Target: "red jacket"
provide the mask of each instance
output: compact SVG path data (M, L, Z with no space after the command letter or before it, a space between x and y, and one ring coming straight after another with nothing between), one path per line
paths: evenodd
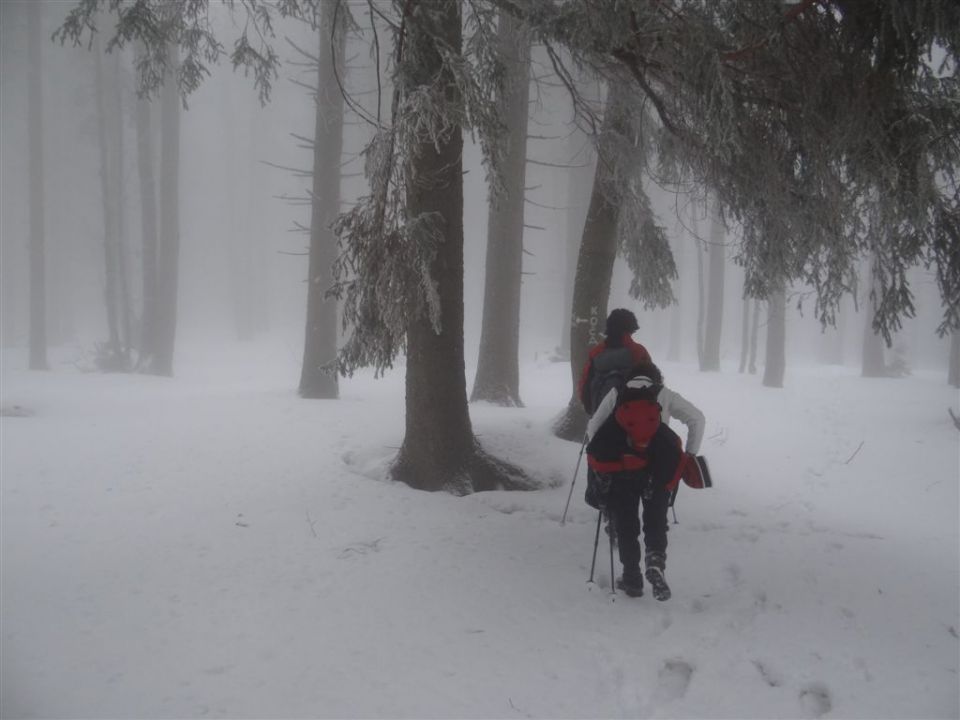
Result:
M606 341L602 341L590 350L588 358L582 370L578 384L578 397L583 405L586 406L584 392L587 385L590 373L590 369L594 358L602 352L607 349ZM622 346L630 350L634 365L642 363L648 363L652 362L652 358L644 346L634 341L629 334L624 334L622 341Z

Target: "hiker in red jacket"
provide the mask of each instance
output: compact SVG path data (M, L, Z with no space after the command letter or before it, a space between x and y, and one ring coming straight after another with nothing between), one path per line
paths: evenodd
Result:
M587 361L582 370L578 386L578 396L588 415L591 415L607 390L601 386L604 378L614 371L625 373L638 364L653 362L645 347L632 339L632 335L639 327L635 315L628 309L618 308L611 311L606 321L605 339L591 349Z

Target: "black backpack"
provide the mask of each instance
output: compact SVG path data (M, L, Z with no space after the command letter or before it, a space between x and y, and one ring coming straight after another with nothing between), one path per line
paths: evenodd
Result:
M584 392L583 402L588 414L592 415L609 390L615 388L619 390L624 387L634 363L631 351L625 347L606 348L591 360Z

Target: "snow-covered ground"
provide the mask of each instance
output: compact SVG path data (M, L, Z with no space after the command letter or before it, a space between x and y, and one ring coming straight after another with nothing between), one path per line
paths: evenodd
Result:
M785 390L764 389L756 376L698 373L693 367L663 363L669 384L700 406L709 418L704 448L717 486L710 490L681 489L666 572L675 594L667 603L609 595L608 557L602 544L598 585L587 586L596 515L582 502L583 468L565 527L560 519L579 447L550 436L549 424L568 398L569 368L557 363L523 367L524 410L471 405L474 427L485 448L541 477L545 489L531 493L425 494L385 480L385 468L403 437L403 373L343 381L340 401L303 401L295 394L298 354L264 345L203 352L181 349L176 379L82 373L68 363L43 374L26 372L20 354L5 355L2 382L2 645L2 716L86 718L517 717L958 718L958 631L960 627L959 436L946 412L959 401L941 373L896 380L862 380L854 368L790 368Z

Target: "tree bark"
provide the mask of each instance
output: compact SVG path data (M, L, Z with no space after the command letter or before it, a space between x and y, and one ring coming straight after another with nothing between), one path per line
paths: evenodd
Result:
M344 69L345 33L341 23L345 11L339 10L341 27L334 27L334 15L338 11L337 3L322 4L319 38L318 73L313 154L313 175L308 280L307 311L304 352L299 390L301 397L333 399L338 397L338 381L335 369L337 350L337 300L324 297L333 282L331 266L336 258L337 240L331 228L340 208L341 159L343 138L343 101L336 74Z
M782 288L773 292L768 299L768 315L765 364L763 382L764 386L775 388L782 388L784 383L786 360L786 298L785 289Z
M484 302L477 371L471 401L483 400L502 406L522 407L519 389L519 349L527 139L530 53L529 41L520 24L511 14L500 13L498 34L499 54L506 67L502 96L498 100L501 116L507 128L506 147L502 169L503 191L498 197L491 194L488 222Z
M680 236L673 238L671 244L678 269L678 276L674 284L677 301L670 310L670 317L669 340L667 352L667 360L674 362L680 361L682 352L683 306L682 298L683 294L684 278L687 272L685 264L685 241L684 232L681 228Z
M705 369L704 348L704 337L706 293L704 265L704 249L701 244L699 229L698 211L695 204L692 204L692 216L691 221L696 243L698 290L697 298L698 302L696 332L696 342L698 365L701 371Z
M720 359L720 351L724 302L725 268L726 259L725 230L724 223L715 199L710 203L711 215L711 223L709 253L709 279L706 312L706 324L703 339L703 351L701 371L717 371L721 370Z
M43 120L42 83L43 75L41 45L45 40L41 23L42 3L34 2L29 4L28 19L28 60L29 70L28 89L29 201L30 233L29 254L30 276L29 331L29 368L33 370L48 370L46 326L46 294L43 149Z
M618 87L610 86L589 208L583 231L576 272L570 322L572 391L567 407L555 422L553 430L558 437L577 442L583 438L587 418L576 392L580 373L587 360L590 348L603 339L613 268L617 250L617 223L624 190L615 180L614 162L607 138L613 133L625 133L625 110Z
M179 249L179 142L181 99L176 77L179 60L179 52L176 44L169 44L167 49L169 70L160 93L161 150L159 207L160 211L159 240L157 259L157 301L156 330L153 359L151 370L154 374L172 376L177 317Z
M430 275L436 285L440 308L440 326L437 332L426 313L411 317L407 328L406 379L406 433L392 470L393 477L417 489L444 490L462 494L480 490L530 488L530 484L520 471L485 455L474 438L468 411L464 362L462 128L454 123L434 142L424 136L416 141L407 178L407 214L412 219L426 215L438 219L445 235L431 264ZM446 103L455 107L463 102L451 69L443 60L438 47L461 48L461 13L459 3L442 0L421 0L416 7L416 18L409 24L404 57L412 58L405 79L411 90L438 83L444 90Z

